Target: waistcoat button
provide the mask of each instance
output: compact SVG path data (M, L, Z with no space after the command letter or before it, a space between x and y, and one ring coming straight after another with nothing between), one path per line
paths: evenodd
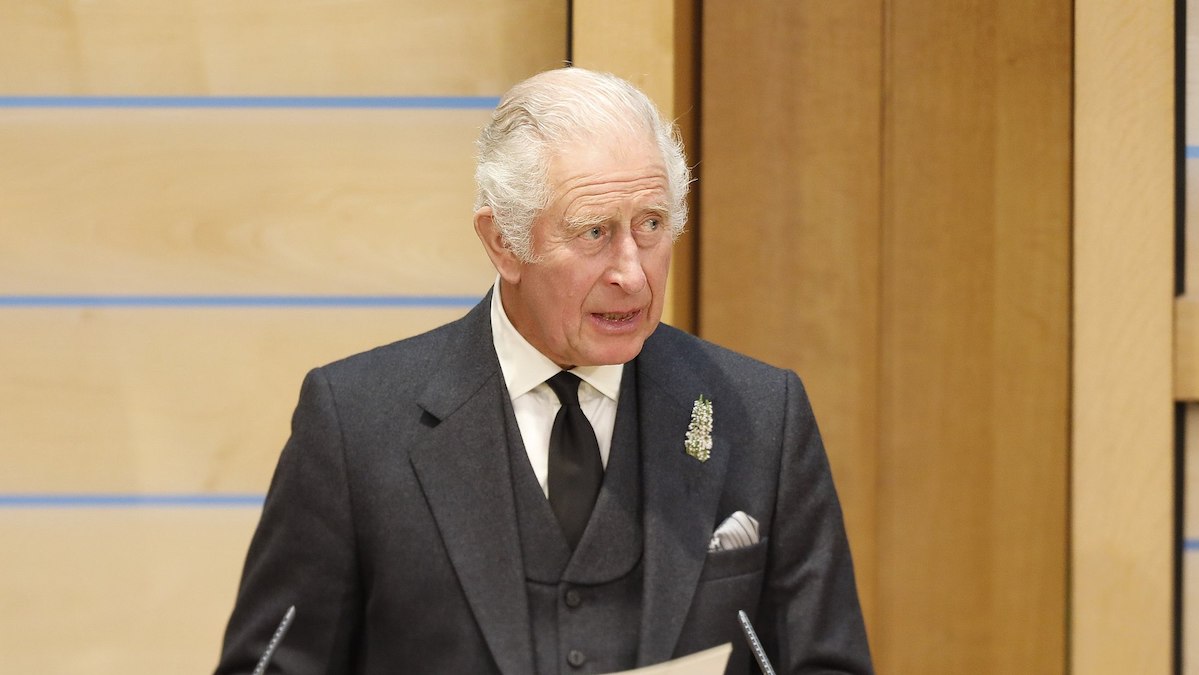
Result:
M579 607L582 603L582 598L578 591L574 589L568 589L565 594L565 602L568 607L573 608Z
M572 649L568 654L567 660L570 666L578 668L582 666L586 661L585 655L580 651L576 649Z

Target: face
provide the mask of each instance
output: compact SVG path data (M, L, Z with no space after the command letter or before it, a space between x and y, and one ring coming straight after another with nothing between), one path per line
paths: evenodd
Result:
M673 240L667 219L668 179L659 151L651 142L639 140L622 142L581 142L568 145L549 168L550 185L555 186L550 204L532 226L535 262L508 261L509 271L500 266L503 306L514 326L537 349L560 366L621 364L633 359L660 321Z

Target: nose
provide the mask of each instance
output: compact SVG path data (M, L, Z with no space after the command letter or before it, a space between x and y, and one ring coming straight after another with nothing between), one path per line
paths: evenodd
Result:
M613 239L611 246L612 258L606 275L608 283L620 287L626 294L635 294L642 291L647 282L641 259L641 251L631 233L626 232Z

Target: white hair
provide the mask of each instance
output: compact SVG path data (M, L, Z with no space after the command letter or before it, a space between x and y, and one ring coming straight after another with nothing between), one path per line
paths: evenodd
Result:
M475 210L488 205L506 244L521 261L533 261L531 228L534 221L551 200L548 170L553 152L569 142L613 137L617 134L650 139L660 151L668 179L668 224L675 238L682 233L687 217L686 197L690 181L690 173L675 126L662 118L657 108L642 91L621 78L576 67L569 67L540 73L514 86L504 95L477 141L476 193Z

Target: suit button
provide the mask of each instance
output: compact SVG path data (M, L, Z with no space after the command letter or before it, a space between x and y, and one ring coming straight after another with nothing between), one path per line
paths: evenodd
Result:
M565 594L565 604L571 608L578 608L582 603L582 599L580 593L574 589L569 589Z
M569 651L567 659L570 666L578 668L582 666L586 661L586 656L580 651L576 649Z

